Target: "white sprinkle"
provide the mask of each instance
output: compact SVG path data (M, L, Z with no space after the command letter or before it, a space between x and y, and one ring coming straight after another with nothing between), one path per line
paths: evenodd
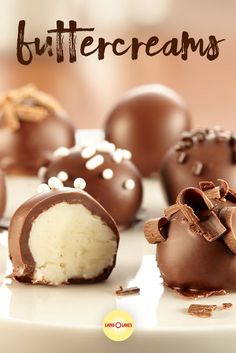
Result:
M135 183L133 179L127 179L124 184L124 188L128 190L133 190L135 187Z
M113 175L113 171L110 169L108 168L104 170L103 171L102 175L104 179L108 180L112 179Z
M69 176L68 175L65 171L61 171L57 174L57 178L61 181L64 182L68 180Z
M74 188L81 190L84 190L86 186L86 183L84 179L82 178L77 178L75 179L73 184Z
M43 166L39 168L38 173L38 178L41 180L43 180L47 171L47 167Z
M125 149L123 149L123 158L127 160L130 160L132 158L132 154L129 150Z
M64 147L59 147L59 148L55 150L53 154L54 154L55 157L61 157L68 156L70 154L70 150L68 148Z
M87 158L91 158L96 152L96 147L94 146L89 146L85 148L81 151L81 154L82 158L87 159Z
M107 141L103 141L103 142L97 144L96 146L96 150L99 152L106 152L113 153L115 150L115 146L114 144Z
M50 179L49 177L48 184L51 189L60 189L64 187L63 183L56 177L51 177Z
M113 154L113 160L117 163L121 163L123 158L123 150L121 149L116 149L116 150Z
M97 155L93 157L87 161L85 165L87 170L93 170L97 168L98 166L102 165L104 161L104 157L101 155Z
M44 184L40 184L37 188L37 192L40 193L46 192L50 191L50 188L47 184L43 183Z

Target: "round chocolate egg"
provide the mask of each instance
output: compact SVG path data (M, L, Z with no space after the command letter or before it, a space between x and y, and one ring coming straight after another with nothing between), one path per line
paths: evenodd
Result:
M121 100L110 113L106 121L105 130L106 139L121 148L129 149L132 152L133 160L143 176L147 177L154 173L159 172L160 163L162 158L165 153L177 140L182 132L190 127L190 120L188 111L184 101L176 92L162 85L156 84L151 84L138 87L127 92Z
M184 188L191 186L197 186L201 180L211 180L215 182L219 179L226 179L232 187L236 189L236 139L233 132L224 130L221 128L217 127L213 129L205 129L188 132L183 133L182 137L177 144L168 151L163 159L160 171L161 181L166 198L170 204L174 203L179 192Z
M75 283L92 283L107 279L115 265L119 239L119 234L116 226L112 218L98 202L85 192L79 189L86 183L81 179L75 181L76 188L65 188L58 178L51 178L48 184L39 185L39 194L26 201L15 213L11 220L9 231L9 251L13 266L12 278L22 282L29 282L35 284L57 285Z
M220 180L220 186L215 186L214 182L200 182L200 188L192 187L186 188L179 193L175 204L167 208L164 212L164 217L157 219L150 220L145 223L144 232L147 240L153 244L157 244L157 261L164 283L170 287L184 293L196 291L195 295L205 296L209 291L236 290L236 192L230 188L224 180ZM207 291L201 295L201 291Z
M6 204L6 191L5 180L4 175L1 169L0 170L0 217L2 217L3 216Z
M0 166L7 174L28 175L36 175L40 166L48 163L54 150L62 145L71 147L75 144L74 129L71 123L57 101L52 97L38 90L32 85L28 85L18 89L7 92L0 98Z
M86 180L86 191L94 197L112 216L118 225L124 227L130 226L133 221L142 201L142 182L139 172L130 159L132 154L127 150L118 149L112 144L105 141L98 144L71 150L64 148L60 148L55 151L55 159L49 164L47 168L41 168L38 174L42 174L42 181L46 182L51 177L58 177L67 186L72 186L76 178L81 177Z

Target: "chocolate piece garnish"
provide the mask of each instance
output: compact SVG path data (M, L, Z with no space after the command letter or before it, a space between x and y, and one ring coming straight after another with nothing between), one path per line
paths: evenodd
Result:
M172 90L165 86L156 84L137 87L128 92L122 98L110 113L106 122L105 129L105 135L106 139L121 148L126 148L132 152L133 160L135 164L141 172L143 176L147 177L154 173L158 173L162 159L167 150L176 143L181 133L189 129L190 124L189 113L187 108L182 98ZM189 148L192 143L188 141L185 142L176 148L182 150ZM147 139L149 143L142 143Z
M178 157L178 163L182 164L186 161L187 157L187 156L186 152L181 152Z
M226 295L227 293L226 291L222 289L222 290L207 291L201 290L190 290L173 288L174 292L175 291L182 296L183 296L190 299L195 299L206 298L212 296L219 296Z
M144 223L144 231L145 237L149 243L153 244L157 244L165 241L167 237L168 227L169 222L167 218L165 217L161 217L163 218L156 219L152 219Z
M236 236L235 232L233 228L233 218L236 217L236 207L225 207L220 210L219 216L226 226L228 230L229 231L225 234L224 234L223 238L225 242L231 251L235 254L236 254Z
M188 313L193 316L196 316L202 318L208 318L212 316L213 311L217 309L217 305L207 305L195 304L191 304L188 309Z
M119 286L119 289L116 290L115 294L119 296L123 296L132 295L139 294L140 292L140 288L136 286L135 287L125 288L121 287L123 286Z
M205 192L206 191L212 189L216 188L215 187L215 184L211 181L200 181L199 184L200 189Z
M202 172L203 168L203 163L199 161L195 161L192 169L193 175L198 176L200 176Z
M231 303L222 303L222 306L220 306L216 307L220 310L226 310L232 307L234 305Z
M167 219L170 219L171 216L179 211L181 207L179 204L175 204L173 205L172 205L168 207L164 210L164 214Z
M224 180L222 179L218 179L218 180L220 183L220 196L223 198L227 195L229 191L229 187L228 183Z

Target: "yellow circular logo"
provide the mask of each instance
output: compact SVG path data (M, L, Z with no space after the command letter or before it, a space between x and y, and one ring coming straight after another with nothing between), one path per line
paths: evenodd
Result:
M130 314L125 311L119 310L116 310L109 312L105 317L103 321L103 330L105 335L110 339L114 341L123 341L127 339L132 335L134 328L134 323L133 319L130 315Z

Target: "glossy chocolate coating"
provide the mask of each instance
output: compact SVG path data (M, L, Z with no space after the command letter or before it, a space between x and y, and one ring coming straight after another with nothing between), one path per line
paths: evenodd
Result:
M0 126L0 167L9 174L32 175L37 175L39 167L46 164L51 160L53 151L60 146L72 147L75 144L74 129L67 117L60 114L49 112L47 117L41 121L37 122L31 122L21 121L19 130L13 131L3 123Z
M2 217L5 209L6 203L6 187L5 182L4 175L1 169L0 170L0 217Z
M190 121L188 112L184 102L180 96L170 89L161 85L148 85L141 86L128 92L109 114L105 128L106 139L114 143L117 147L126 148L132 152L134 162L139 169L143 176L147 177L154 173L158 172L162 158L165 153L177 140L182 132L190 127Z
M236 239L235 235L236 229L236 195L233 191L233 196L228 194L219 198L210 198L209 212L203 213L202 201L200 201L192 191L194 187L182 190L189 198L184 198L182 204L188 205L199 218L198 222L199 228L194 224L190 220L181 209L169 216L165 227L165 239L157 244L156 254L158 267L159 267L164 283L170 287L185 290L201 290L205 291L218 290L236 290ZM227 219L224 215L225 210L232 212L232 222L228 223ZM233 234L234 241L231 237L230 247L226 239L229 233ZM211 237L207 237L204 233L206 229L210 232ZM211 214L211 222L208 221ZM175 207L179 204L177 200Z
M168 240L158 245L156 254L158 266L161 272L164 282L169 286L184 289L213 290L218 290L222 289L231 290L236 290L236 257L225 244L221 237L213 242L209 242L201 236L197 236L190 231L188 223L184 220L182 215L179 212L170 223L168 234ZM236 217L235 215L234 224L236 230Z
M19 281L26 282L31 282L33 279L33 275L35 267L35 262L29 248L29 237L33 221L42 213L54 205L63 202L71 204L81 204L91 211L92 214L99 217L111 228L117 239L117 245L119 242L119 234L116 225L111 217L100 204L95 201L90 195L85 192L76 190L71 188L65 188L63 189L40 193L27 201L16 211L11 220L9 231L9 251L13 266L13 272L12 277ZM107 279L115 265L116 261L116 256L114 256L114 261L112 265L105 269L103 273L93 279L75 278L69 279L69 283L91 283L101 281Z
M236 169L235 140L232 132L221 130L211 130L207 129L200 131L192 131L190 134L190 139L186 136L167 152L162 162L160 173L163 190L167 200L170 204L174 203L179 192L184 188L191 186L197 186L201 180L212 180L215 184L219 178L227 180L231 187L236 189ZM186 142L186 147L184 147L184 138ZM180 147L183 142L183 148ZM181 163L181 158L183 159Z
M138 170L130 160L123 160L119 163L116 163L109 152L97 152L96 155L102 155L104 158L104 162L96 168L92 170L88 170L85 165L89 158L86 159L81 156L81 151L77 150L71 150L68 156L58 157L50 163L44 178L44 182L47 182L50 177L57 176L60 171L65 171L68 175L68 179L64 183L65 186L73 186L74 180L79 177L83 178L86 182L86 186L85 190L95 198L107 211L114 219L119 226L126 227L130 226L133 221L142 201L142 181ZM111 169L113 172L113 177L109 180L104 179L103 172L106 169ZM126 189L123 184L129 179L133 180L135 185L132 190Z

